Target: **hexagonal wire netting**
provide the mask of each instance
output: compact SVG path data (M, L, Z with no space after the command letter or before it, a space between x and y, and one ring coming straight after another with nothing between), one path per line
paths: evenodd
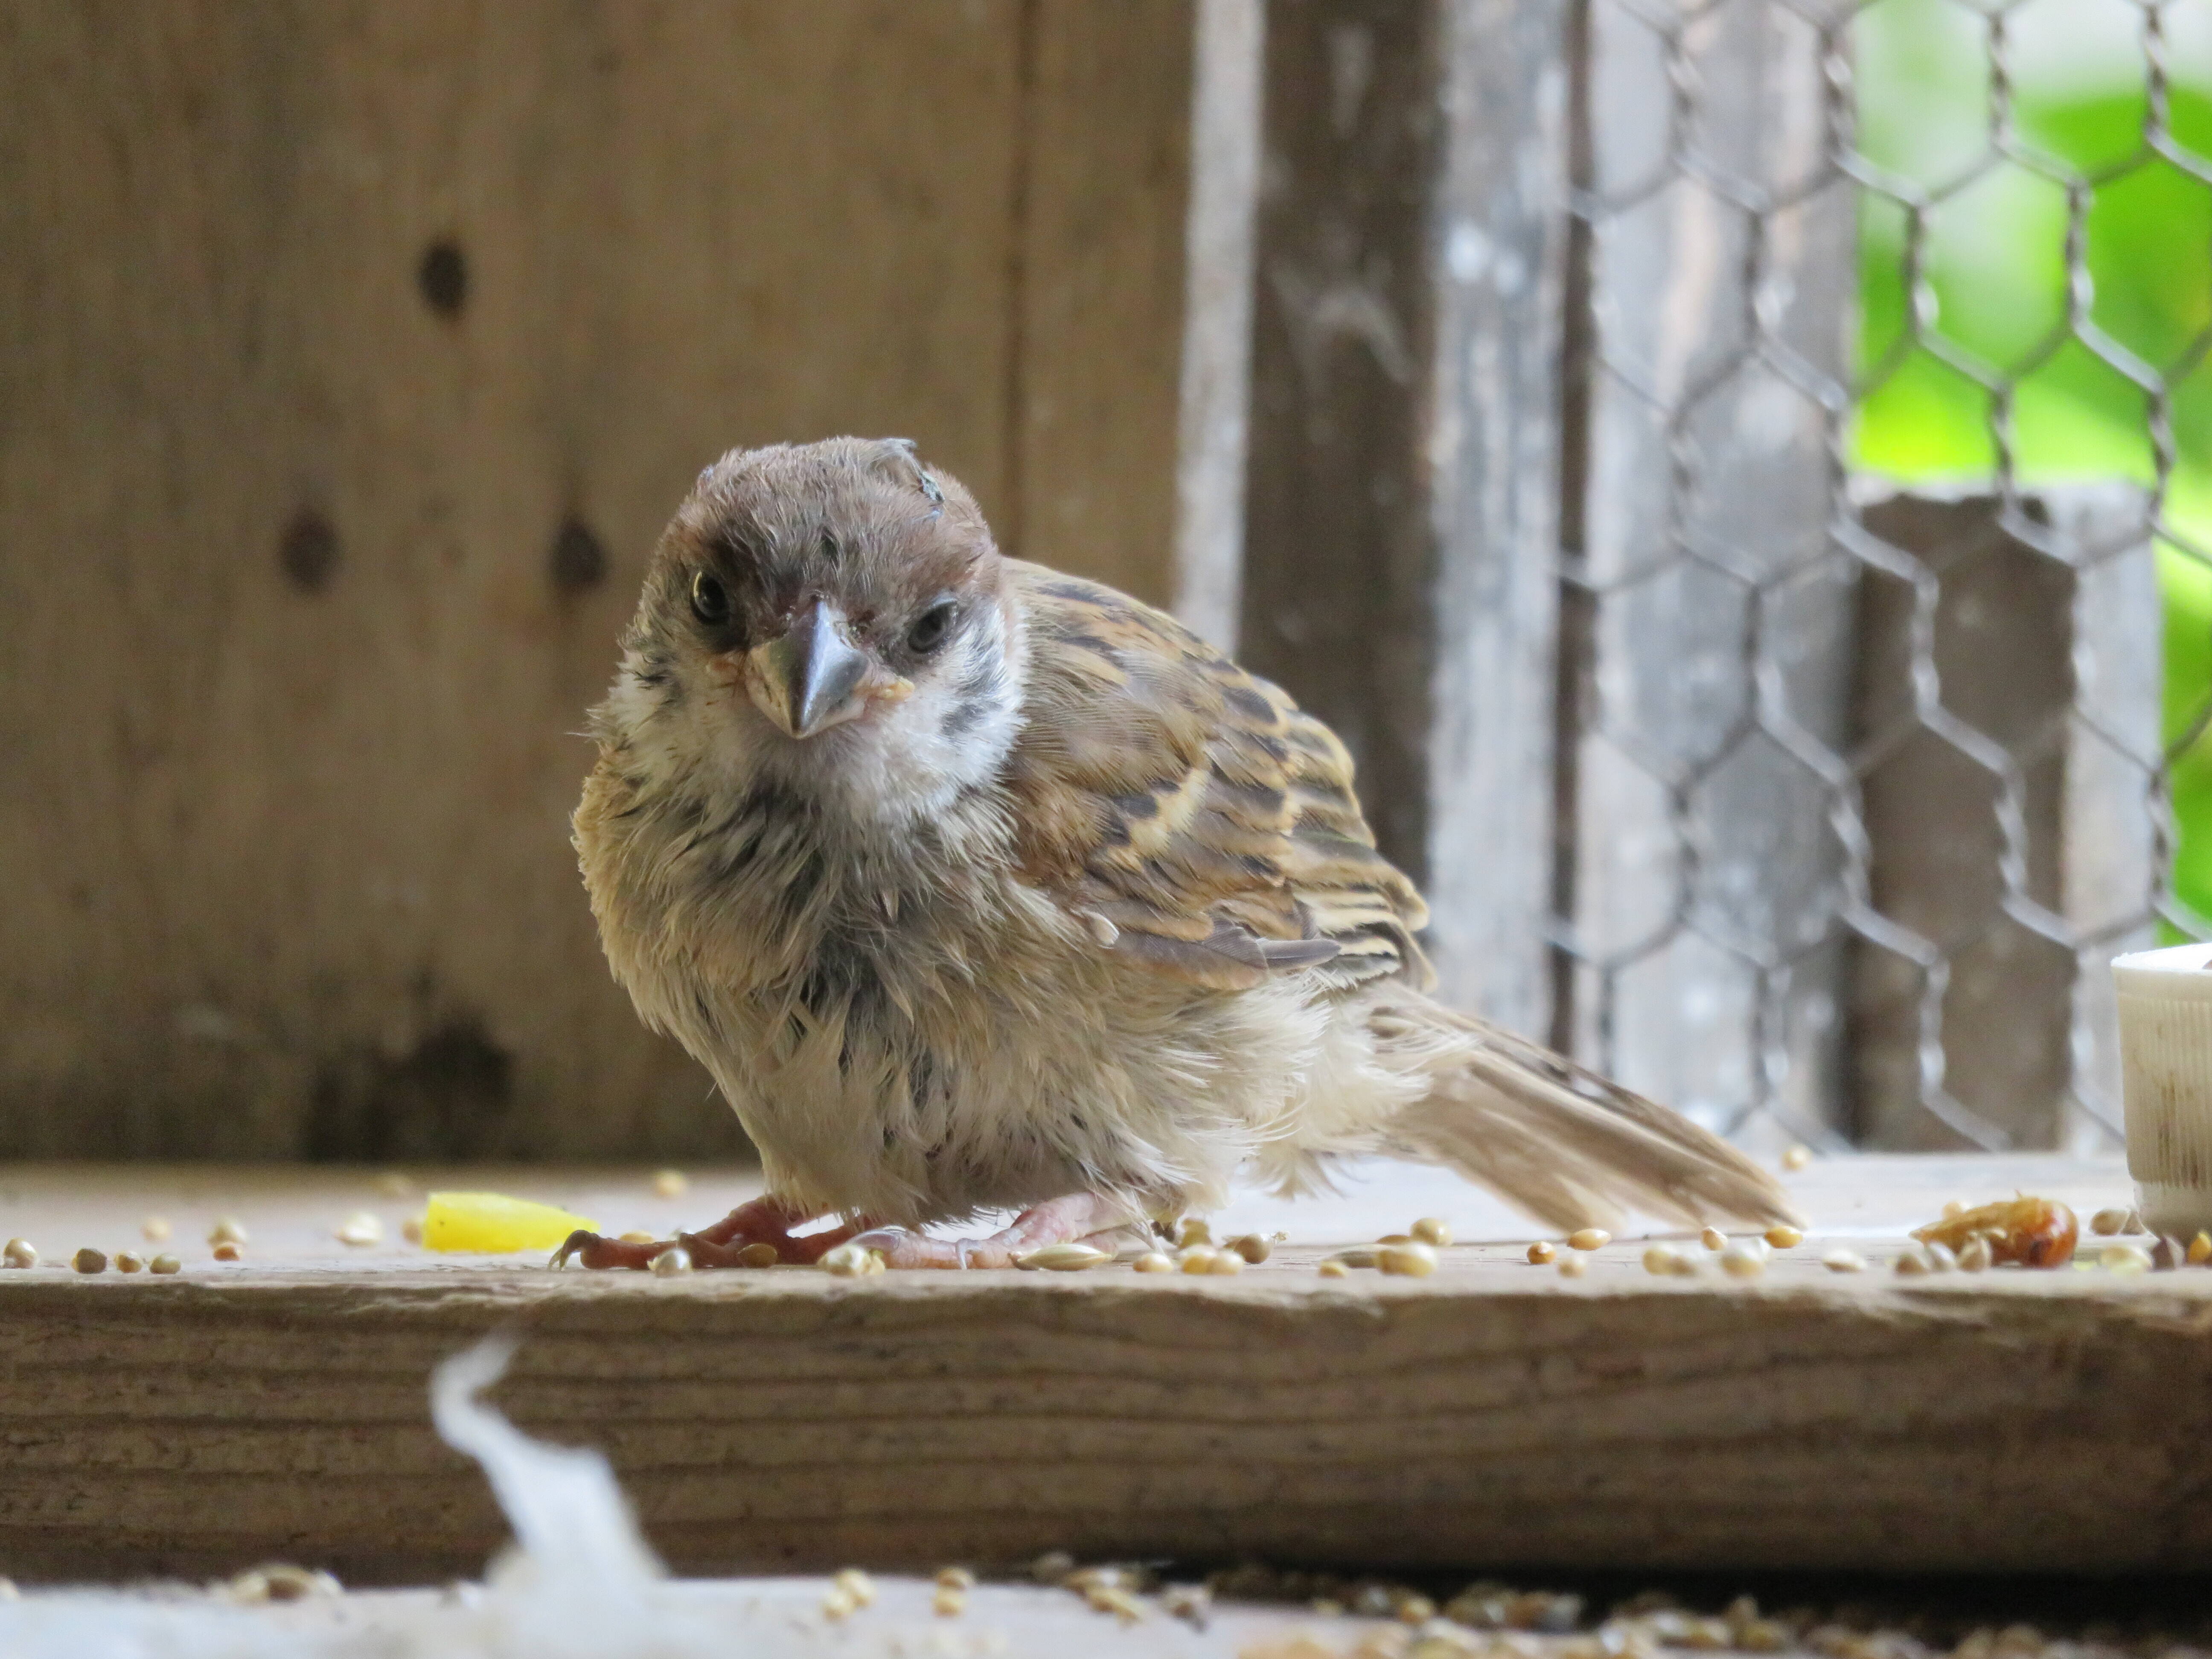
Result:
M2116 1146L2120 1123L2107 961L2118 951L2208 933L2192 873L2212 835L2212 784L2197 784L2212 675L2212 9L2204 0L1878 0L1859 6L1810 0L1581 0L1570 117L1573 193L1569 267L1554 1041L1741 1139L1919 1148Z

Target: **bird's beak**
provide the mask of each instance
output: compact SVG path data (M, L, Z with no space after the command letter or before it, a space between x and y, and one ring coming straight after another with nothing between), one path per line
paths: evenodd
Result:
M752 648L746 655L744 680L753 701L781 730L801 740L858 715L866 705L863 686L872 665L868 656L849 641L844 613L825 599L802 609L783 636Z

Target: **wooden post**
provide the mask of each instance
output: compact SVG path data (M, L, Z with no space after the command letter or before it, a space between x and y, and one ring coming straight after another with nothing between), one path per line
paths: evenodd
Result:
M2110 957L2150 942L2155 860L2149 796L2160 756L2159 602L2142 492L2125 486L2049 492L2008 514L1996 497L1892 496L1863 510L1872 559L1862 588L1856 726L1868 763L1862 794L1876 927L1854 951L1851 1021L1859 1138L1880 1148L2112 1146L2119 1121Z
M1431 940L1449 999L1522 1030L1541 1031L1548 1017L1544 906L1550 880L1558 349L1564 168L1565 35L1561 9L1486 0L1285 0L1269 12L1241 641L1245 661L1285 685L1345 738L1360 766L1362 796L1383 848L1425 884L1435 905Z
M1583 0L1575 32L1576 251L1571 265L1563 544L1570 586L1562 628L1557 908L1563 929L1553 1041L1716 1127L1768 1140L1810 1137L1840 1121L1841 848L1829 827L1844 769L1853 570L1829 541L1855 223L1850 185L1833 168L1820 35L1792 12L1698 13L1658 27L1619 0Z

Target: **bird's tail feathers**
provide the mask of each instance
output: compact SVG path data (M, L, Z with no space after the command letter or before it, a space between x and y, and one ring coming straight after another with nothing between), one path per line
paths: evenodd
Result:
M1544 1048L1409 992L1377 1003L1370 1019L1378 1049L1396 1067L1417 1070L1433 1079L1429 1092L1402 1109L1386 1132L1391 1152L1447 1165L1551 1225L1562 1229L1616 1224L1628 1208L1694 1226L1721 1219L1768 1224L1797 1218L1777 1179L1739 1151L1692 1121Z

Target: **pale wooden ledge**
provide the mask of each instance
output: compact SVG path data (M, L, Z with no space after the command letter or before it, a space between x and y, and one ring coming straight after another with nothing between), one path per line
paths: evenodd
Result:
M2164 1570L2212 1566L2212 1271L1832 1276L1817 1259L1838 1237L1872 1255L1943 1201L2033 1188L2093 1208L2127 1195L2116 1161L1870 1158L1821 1163L1794 1180L1814 1229L1758 1280L1651 1279L1622 1242L1578 1282L1524 1263L1516 1243L1456 1245L1432 1279L1317 1278L1323 1247L1437 1212L1478 1237L1512 1226L1465 1188L1419 1171L1304 1208L1243 1207L1230 1224L1287 1224L1297 1242L1237 1278L1042 1273L896 1274L854 1282L799 1269L678 1278L548 1273L535 1262L430 1258L399 1244L348 1253L327 1231L350 1208L404 1212L362 1172L17 1169L0 1189L0 1224L54 1255L126 1244L149 1208L175 1221L188 1271L173 1279L40 1269L0 1273L0 1569L27 1577L214 1572L282 1555L361 1581L425 1582L479 1570L501 1529L480 1478L429 1431L424 1384L435 1361L501 1323L529 1334L501 1401L534 1432L607 1449L659 1547L686 1572L1013 1561L1058 1546L1088 1559L1138 1554L1372 1565ZM746 1188L741 1177L697 1181L681 1200L653 1199L642 1174L465 1176L580 1204L609 1227L699 1223ZM217 1267L198 1239L218 1210L241 1214L256 1237L249 1262Z

